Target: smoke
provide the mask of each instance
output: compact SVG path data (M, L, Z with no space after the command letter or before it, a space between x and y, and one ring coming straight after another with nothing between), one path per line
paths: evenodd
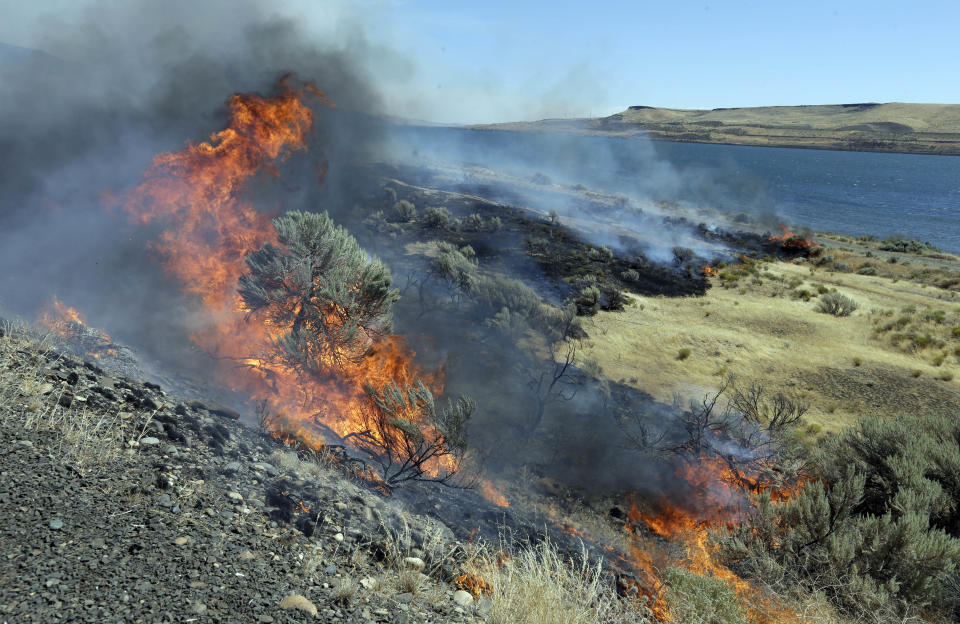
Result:
M664 263L672 260L674 247L685 247L706 260L730 254L724 245L704 240L695 226L703 222L716 226L732 225L733 216L747 214L763 228L778 222L761 183L729 170L734 165L720 161L713 166L679 162L664 155L660 145L643 137L616 138L559 132L511 132L401 126L391 128L389 158L396 163L412 163L435 168L467 190L482 188L484 197L510 204L526 206L543 215L552 210L593 243L628 252L639 245L651 260ZM745 228L740 222L733 229ZM678 216L688 223L678 223Z
M77 4L25 27L33 53L0 48L0 110L0 286L5 304L30 317L54 295L83 311L91 325L107 328L116 339L150 350L153 356L188 365L189 336L203 320L146 250L156 230L132 225L109 197L135 186L155 155L201 139L224 126L224 103L233 92L270 92L280 77L291 72L323 89L339 109L316 111L316 140L307 159L291 159L281 178L260 181L254 193L263 210L328 209L347 221L354 197L343 166L347 156L365 148L377 152L386 127L373 116L385 111L371 77L386 64L404 64L395 54L369 41L358 20L332 2L311 3L310 11L334 14L320 33L301 14L275 12L270 3L240 0L139 2ZM406 163L482 163L490 174L456 165L452 169L464 185L488 185L488 194L544 212L555 209L565 219L613 223L643 245L651 258L665 260L673 246L691 247L705 257L722 251L696 238L690 225L666 226L654 201L672 201L692 215L728 209L724 196L739 197L716 175L673 167L647 141L537 134L520 135L406 128L394 131L389 159ZM522 462L528 457L571 482L590 477L605 487L637 486L645 479L661 482L651 465L625 472L631 458L616 444L620 437L596 390L584 390L577 399L553 409L549 440L515 440L501 446ZM464 344L464 327L484 321L475 318L444 333L435 317L418 321L413 313L401 316L401 330L432 337L436 348L422 352L438 361L450 359L451 394L463 392L483 400L477 438L490 449L498 444L497 436L511 431L529 393L524 380L512 378L507 362L519 349L514 342L485 346L501 359L483 359L482 343ZM617 247L621 239L604 227L583 230L597 242ZM624 195L627 202L586 200L578 184L613 196ZM316 168L324 159L331 165L321 192L316 189ZM531 181L537 173L549 179L546 183ZM606 463L617 470L596 469Z
M331 113L318 110L316 135L323 148L311 164L310 180L316 185L316 164L339 150L369 142L378 132L367 114L378 112L380 99L370 80L370 68L388 54L368 40L359 22L336 2L307 3L310 13L296 11L296 4L286 4L283 14L270 3L241 0L68 3L56 14L26 15L16 9L6 14L23 19L18 26L26 49L3 45L0 54L0 202L4 207L0 217L0 284L7 307L30 318L55 292L62 300L83 310L91 324L106 327L121 341L171 351L171 337L184 337L176 349L188 349L190 315L176 285L166 278L145 249L153 231L130 225L121 210L109 208L110 197L134 186L156 153L180 149L188 141L198 141L224 126L224 104L233 92L269 93L282 75L290 73L319 85L338 106L336 124L330 123ZM269 199L265 209L280 210L305 201L302 187L289 185ZM333 164L326 180L331 190L338 186L338 171ZM323 15L322 26L311 27L310 15Z

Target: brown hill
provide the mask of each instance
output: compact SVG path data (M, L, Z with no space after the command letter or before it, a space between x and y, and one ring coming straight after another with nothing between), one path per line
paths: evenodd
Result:
M955 155L960 154L960 104L858 103L853 104L735 108L721 108L709 110L691 110L636 106L608 117L591 119L548 120L474 126L478 129L567 132L621 136L643 135L656 140L782 147Z

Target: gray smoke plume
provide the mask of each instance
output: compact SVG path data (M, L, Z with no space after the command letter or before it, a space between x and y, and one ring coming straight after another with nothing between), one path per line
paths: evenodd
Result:
M307 29L305 16L286 5L246 0L69 3L56 15L44 15L20 24L19 32L28 33L27 48L6 45L0 48L0 203L0 286L6 306L29 318L55 293L64 302L83 310L91 324L110 328L116 338L143 346L170 347L169 337L186 335L182 324L189 323L177 285L167 279L145 249L152 231L130 225L122 211L107 208L106 196L134 187L156 153L181 149L187 141L199 141L225 126L225 104L233 92L257 92L268 96L279 78L288 73L319 86L338 107L336 124L329 123L332 112L318 110L316 134L324 147L312 163L344 147L361 143L374 130L363 113L377 113L380 100L369 79L369 66L386 54L367 40L361 27L333 2L306 3L302 6L336 21L321 34ZM284 209L287 202L303 201L294 187L275 199L266 209ZM337 171L332 167L327 183L335 188Z

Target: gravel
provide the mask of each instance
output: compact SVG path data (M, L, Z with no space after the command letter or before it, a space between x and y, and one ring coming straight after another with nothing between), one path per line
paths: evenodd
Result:
M301 461L278 441L242 425L230 409L197 401L184 401L158 387L67 357L41 352L31 344L0 338L0 622L138 622L335 622L343 624L481 622L478 613L455 602L455 560L432 566L417 593L402 595L395 581L403 564L383 559L397 548L385 527L409 524L419 535L433 530L453 541L451 529L383 502L382 496L365 489L335 469ZM54 424L25 426L38 407L72 419L81 412L108 416L118 422L119 439L96 439L85 452L96 454L95 461L76 451ZM356 590L346 602L335 590L347 578ZM42 383L24 383L29 373L39 375ZM447 542L442 551L458 550Z

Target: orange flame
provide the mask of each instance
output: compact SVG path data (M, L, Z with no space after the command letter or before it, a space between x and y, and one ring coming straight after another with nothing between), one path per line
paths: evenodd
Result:
M180 152L159 154L144 175L142 183L124 198L123 207L137 223L160 225L159 240L151 246L158 253L165 269L180 281L183 291L200 299L206 322L190 338L222 364L217 372L222 383L255 399L268 401L273 412L272 431L294 436L308 446L321 447L331 433L342 438L362 429L362 411L367 405L364 383L379 388L391 382L404 385L421 378L434 393L443 392L441 374L424 374L413 366L414 353L401 336L390 335L376 341L362 361L346 361L335 375L305 378L270 356L275 339L287 328L272 327L247 317L237 290L238 278L246 271L245 255L269 242L279 246L270 217L243 198L247 186L261 173L277 175L276 163L305 148L315 113L303 101L311 94L323 105L332 106L324 94L309 86L297 90L282 79L277 95L236 94L229 100L229 125L211 136L209 142L191 143Z
M498 488L494 484L492 481L484 479L482 482L481 492L484 498L498 506L503 507L509 507L510 503Z
M471 594L477 599L482 595L488 595L492 593L492 588L488 582L482 578L471 573L465 572L454 578L454 583L461 589Z
M781 243L781 247L786 251L797 252L802 252L814 247L818 247L819 243L814 242L809 236L805 238L798 235L789 230L784 224L780 226L782 232L782 236L772 236L767 239L771 242L777 242Z
M68 341L74 340L77 336L78 330L86 327L88 336L95 336L95 345L100 351L87 351L86 355L95 358L100 358L102 352L108 355L115 355L115 350L111 348L102 349L112 344L112 338L104 329L92 328L87 325L84 316L75 308L64 304L54 295L51 299L50 306L40 312L37 320L38 324L64 339Z
M696 574L721 579L738 597L751 621L770 624L794 620L799 616L794 611L769 599L721 563L717 556L718 547L709 540L709 530L738 524L744 517L747 490L757 492L764 489L758 477L736 474L721 458L701 458L700 463L680 465L675 474L693 488L685 500L690 506L675 503L662 498L644 510L632 499L628 514L630 522L625 528L634 538L631 545L632 566L645 586L638 589L650 598L650 609L660 621L674 621L665 602L664 587L659 581L659 570L665 565L678 565ZM684 547L685 555L681 561L668 561L662 550L644 541L634 528L640 522L657 535ZM803 485L799 485L793 490L785 488L771 492L774 500L786 500Z
M38 324L62 338L68 339L72 333L79 327L86 327L85 319L78 310L63 303L53 294L49 307L42 310L37 319Z
M716 277L718 273L717 269L714 268L708 265L701 267L701 271L704 276L708 278L712 277Z

